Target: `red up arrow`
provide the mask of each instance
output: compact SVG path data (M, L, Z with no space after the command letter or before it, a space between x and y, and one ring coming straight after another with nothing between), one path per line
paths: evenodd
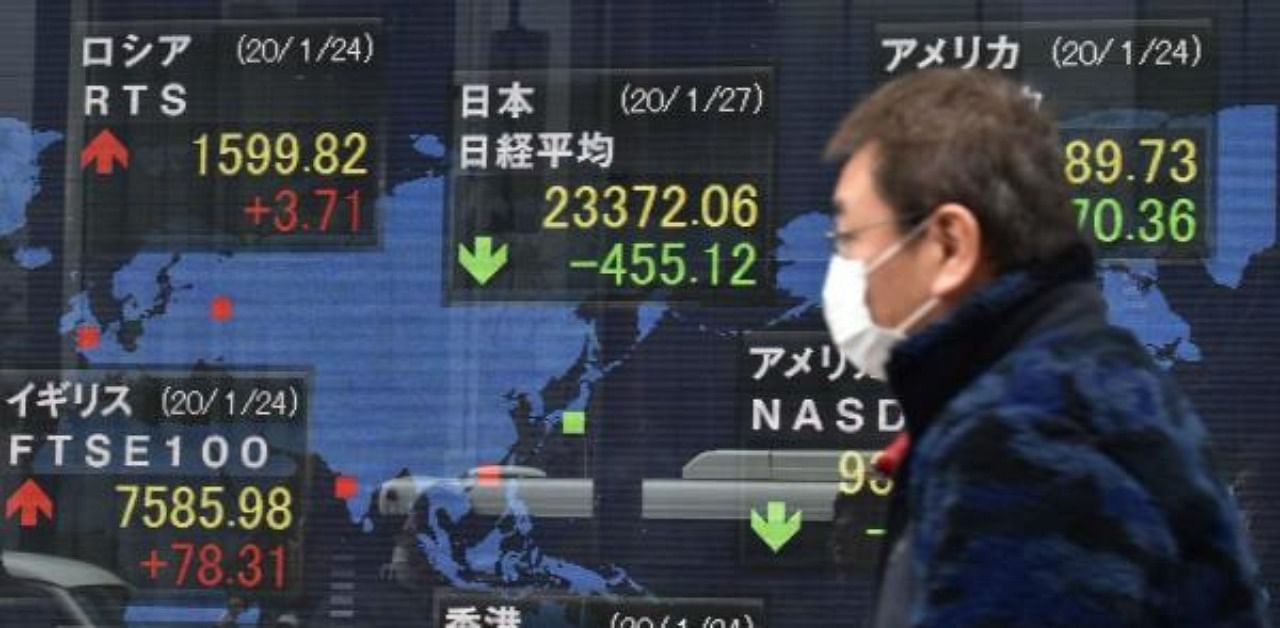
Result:
M95 163L95 171L99 174L109 174L113 172L115 162L119 162L123 170L128 167L129 153L124 144L108 129L103 129L81 151L81 163L82 169L91 163Z
M38 519L38 514L43 513L47 518L52 519L54 507L53 503L44 491L34 480L28 479L6 500L6 518L11 518L15 512L21 511L20 522L21 527L33 527L37 525Z

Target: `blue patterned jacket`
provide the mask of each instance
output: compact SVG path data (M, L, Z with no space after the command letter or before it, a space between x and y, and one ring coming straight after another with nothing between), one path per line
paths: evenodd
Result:
M903 406L913 447L898 472L898 490L891 502L888 564L883 567L878 625L940 627L1051 626L1101 628L1116 626L1267 626L1266 601L1235 502L1213 466L1203 424L1186 398L1129 332L1110 326L1094 280L1092 255L1082 247L1045 266L1000 276L946 318L898 345L889 364L890 384Z

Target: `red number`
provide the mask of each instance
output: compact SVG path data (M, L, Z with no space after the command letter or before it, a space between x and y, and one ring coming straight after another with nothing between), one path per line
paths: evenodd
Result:
M237 555L244 566L237 575L238 584L246 588L254 588L261 584L263 577L262 562L263 556L261 548L256 545L250 544L242 547Z
M274 560L274 585L276 589L284 589L285 573L285 546L279 545L271 549L269 553Z
M216 587L222 585L224 577L221 562L223 558L223 550L216 544L210 543L204 545L200 548L198 556L200 564L196 573L197 580L202 587Z
M350 228L352 233L358 233L360 224L360 193L358 189L354 189L351 193L346 196L350 210Z
M176 542L171 544L171 549L182 554L181 562L175 578L175 585L180 586L185 584L194 552L194 544L190 543L180 543Z
M298 215L297 211L299 202L298 194L289 188L279 190L275 196L276 203L285 203L282 208L283 216L278 214L275 218L274 225L279 232L286 233L293 231L297 227L298 219ZM281 222L282 217L286 220Z
M260 197L255 196L250 203L243 208L243 212L254 227L261 225L264 215L274 214L273 225L277 233L292 233L299 229L302 200L297 191L283 187L274 194L274 205L270 206L263 204ZM343 197L338 188L316 188L311 191L311 196L323 202L317 231L325 233L329 231L341 201L345 201L349 215L349 227L351 233L358 233L361 225L362 200L360 190L355 188ZM302 230L310 230L310 223L301 224ZM306 211L311 211L309 204Z
M331 218L336 206L338 197L338 190L334 188L321 188L313 191L314 196L325 197L325 205L322 217L320 223L320 231L324 233L328 231Z

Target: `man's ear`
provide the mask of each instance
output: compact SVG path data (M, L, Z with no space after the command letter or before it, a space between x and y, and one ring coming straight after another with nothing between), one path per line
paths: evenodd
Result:
M939 270L931 286L931 294L946 301L956 300L971 291L974 286L987 278L990 270L983 256L981 227L975 215L966 206L955 203L948 203L938 207L933 213L929 228L940 253Z

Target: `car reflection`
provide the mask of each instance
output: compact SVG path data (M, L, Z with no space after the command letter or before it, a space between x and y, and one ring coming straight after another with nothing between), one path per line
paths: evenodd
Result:
M594 482L588 478L550 478L542 470L530 467L511 465L493 465L473 468L459 478L446 478L426 476L403 476L384 482L378 492L377 501L380 514L407 516L411 514L416 503L432 491L451 491L467 496L471 513L487 516L501 516L514 507L523 509L523 514L546 518L589 518L593 516Z
M867 459L875 452L848 452L833 450L713 450L699 453L683 467L680 478L645 479L642 483L642 516L646 519L705 520L748 520L753 509L764 511L769 502L784 501L790 509L803 511L805 520L812 522L834 521L839 497L862 492L870 472L864 463L859 475L845 468L850 454ZM855 480L859 483L856 491L849 490ZM864 492L868 497L875 494L869 488Z
M125 612L133 591L132 587L114 573L90 563L50 555L16 551L2 551L0 555L6 573L0 576L0 627L42 628L46 626L99 627L125 626Z

